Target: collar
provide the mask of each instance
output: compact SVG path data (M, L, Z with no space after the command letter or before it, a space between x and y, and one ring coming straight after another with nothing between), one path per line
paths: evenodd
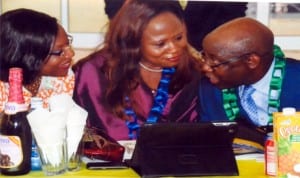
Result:
M254 88L255 88L255 90L266 95L268 95L268 92L270 88L270 82L272 78L272 73L274 68L275 62L275 58L274 58L267 72L260 80L253 84L250 85ZM239 91L243 91L245 85L238 87Z

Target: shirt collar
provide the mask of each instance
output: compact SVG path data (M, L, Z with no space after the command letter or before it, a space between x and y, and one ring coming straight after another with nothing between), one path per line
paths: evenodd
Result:
M259 91L263 93L264 93L268 94L270 85L270 82L272 78L272 75L275 63L275 60L273 60L272 63L267 72L260 80L253 84L252 83L253 88L254 88Z
M270 82L272 78L272 74L274 67L275 63L275 59L274 59L271 64L267 72L260 80L253 84L251 86L257 90L255 91L258 91L265 94L268 94L270 85ZM239 91L243 91L243 89L245 85L244 85L240 87L239 86Z

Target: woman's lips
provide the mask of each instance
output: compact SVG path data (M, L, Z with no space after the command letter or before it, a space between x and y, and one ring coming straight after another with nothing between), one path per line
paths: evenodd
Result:
M167 60L171 62L177 62L181 59L180 58L179 56L176 56L172 57L168 57Z
M59 66L62 68L70 68L71 64L72 64L71 61L63 63Z

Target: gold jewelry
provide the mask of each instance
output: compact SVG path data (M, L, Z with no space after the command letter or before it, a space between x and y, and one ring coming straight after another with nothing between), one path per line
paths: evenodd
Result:
M189 53L197 60L202 63L206 62L205 61L201 54L202 53L198 51L193 47L192 47L189 43L187 48Z

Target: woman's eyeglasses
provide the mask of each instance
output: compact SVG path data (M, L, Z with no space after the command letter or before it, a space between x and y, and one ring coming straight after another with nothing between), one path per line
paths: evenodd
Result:
M60 57L65 56L66 52L71 49L71 45L73 41L73 37L70 35L67 36L68 40L68 45L63 48L59 50L56 50L49 52L49 55L60 56Z

